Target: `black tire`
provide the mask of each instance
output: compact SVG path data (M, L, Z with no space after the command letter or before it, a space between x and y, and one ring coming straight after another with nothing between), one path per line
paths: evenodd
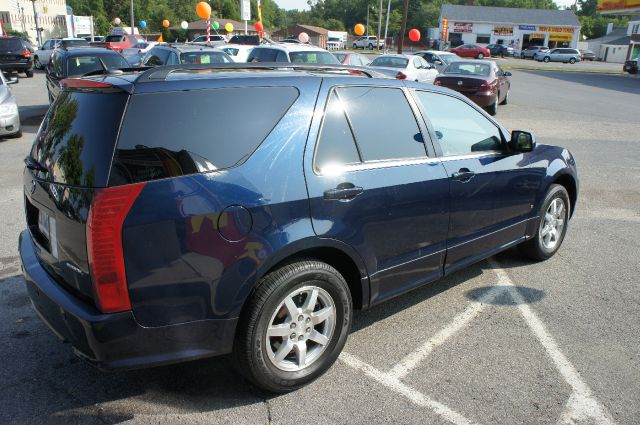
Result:
M503 100L500 103L500 105L507 105L508 103L508 99L510 90L508 89Z
M546 63L550 62L550 57L544 57L543 61Z
M485 108L487 109L486 110L489 115L494 116L497 114L498 102L499 96L499 92L496 96L494 103Z
M29 69L25 71L25 74L27 78L33 78L34 74L34 73L33 69Z
M337 270L325 263L313 260L306 260L287 264L263 278L248 301L239 320L234 346L234 358L238 372L259 388L270 392L281 393L297 389L311 382L326 372L335 361L342 350L349 334L352 316L352 304L350 292L347 283ZM270 358L267 350L275 349L266 343L266 332L272 319L280 311L279 307L286 297L305 286L312 286L326 291L335 307L335 327L325 348L312 363L295 372L279 369ZM274 341L281 343L289 339L285 335L281 341ZM298 329L294 327L292 333Z
M484 58L484 54L483 53L479 53L477 56L477 59L482 59Z
M536 231L534 237L519 245L519 249L524 256L530 259L538 261L542 261L551 257L558 251L561 246L567 231L571 207L568 193L565 187L554 183L550 187L543 203L538 213L538 217L536 221ZM542 234L544 230L541 226L542 221L550 206L556 199L560 199L563 203L564 207L563 220L564 218L562 229L554 246L550 249L544 246Z
M38 56L35 56L34 59L34 67L37 69L43 69L43 68L42 64L41 64Z
M373 50L373 44L369 44L368 47L370 50Z
M569 61L570 64L574 64L576 63L576 59L574 58L570 58Z
M357 46L354 42L353 47L353 49L356 50L359 48Z

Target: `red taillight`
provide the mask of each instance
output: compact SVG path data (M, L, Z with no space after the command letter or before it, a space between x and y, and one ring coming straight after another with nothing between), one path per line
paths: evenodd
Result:
M31 56L31 52L28 50L24 50L22 53L23 57L25 57L26 58Z
M99 89L112 88L114 87L110 84L97 81L78 78L67 78L62 80L61 85L62 83L63 88L90 89Z
M441 86L442 84L439 80L435 80L434 83L434 85Z
M407 79L407 75L402 72L398 72L396 75L396 79L403 80Z
M480 90L485 90L489 91L492 90L492 84L486 81L483 81L480 87Z
M103 313L114 313L131 309L126 278L122 242L122 225L132 205L144 187L145 183L96 190L90 209L87 224L87 247L90 270L98 307Z

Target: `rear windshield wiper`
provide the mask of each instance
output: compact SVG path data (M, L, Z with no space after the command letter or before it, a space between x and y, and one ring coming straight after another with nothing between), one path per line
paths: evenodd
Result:
M45 166L30 156L26 156L28 157L25 157L24 162L27 168L31 170L42 172L47 172L48 170Z

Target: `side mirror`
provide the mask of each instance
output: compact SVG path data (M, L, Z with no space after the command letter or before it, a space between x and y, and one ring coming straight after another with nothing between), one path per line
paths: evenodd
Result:
M527 132L523 131L513 131L511 134L511 139L509 143L509 148L514 152L531 152L534 148L536 144L535 137L532 133Z
M507 77L512 76L512 73L508 71L506 71L502 74Z

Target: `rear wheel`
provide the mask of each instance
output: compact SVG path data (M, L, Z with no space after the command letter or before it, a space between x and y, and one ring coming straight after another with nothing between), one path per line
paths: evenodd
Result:
M478 53L477 58L478 59L482 59L484 58L484 54L482 53Z
M34 72L33 69L29 69L25 71L25 74L27 78L32 78L34 76Z
M571 64L575 64L576 60L575 58L570 58L569 63Z
M545 260L553 256L559 249L564 239L567 229L568 220L570 215L570 205L568 192L563 185L553 184L550 188L540 210L537 229L535 236L531 239L521 244L519 247L522 253L527 257L536 260Z
M550 62L550 57L546 56L548 57L544 57L543 61L546 63Z
M34 59L34 67L37 69L41 69L43 68L38 56L35 56Z
M348 285L337 270L325 263L309 260L288 264L264 277L259 284L244 310L239 323L234 348L237 370L255 385L265 390L273 392L287 392L298 388L312 381L324 373L336 360L346 341L351 324L352 306Z
M521 53L520 57L521 59L525 59L525 57L524 53Z
M500 101L500 105L504 105L508 104L508 99L510 90L508 89L503 100L502 101L501 103Z
M486 111L490 114L488 115L494 116L497 114L498 102L499 97L499 93L498 93L495 98L495 100L491 105L486 108Z
M373 44L369 44L368 47L370 50L373 50Z
M354 48L352 49L357 50L357 46L354 42L353 47Z

